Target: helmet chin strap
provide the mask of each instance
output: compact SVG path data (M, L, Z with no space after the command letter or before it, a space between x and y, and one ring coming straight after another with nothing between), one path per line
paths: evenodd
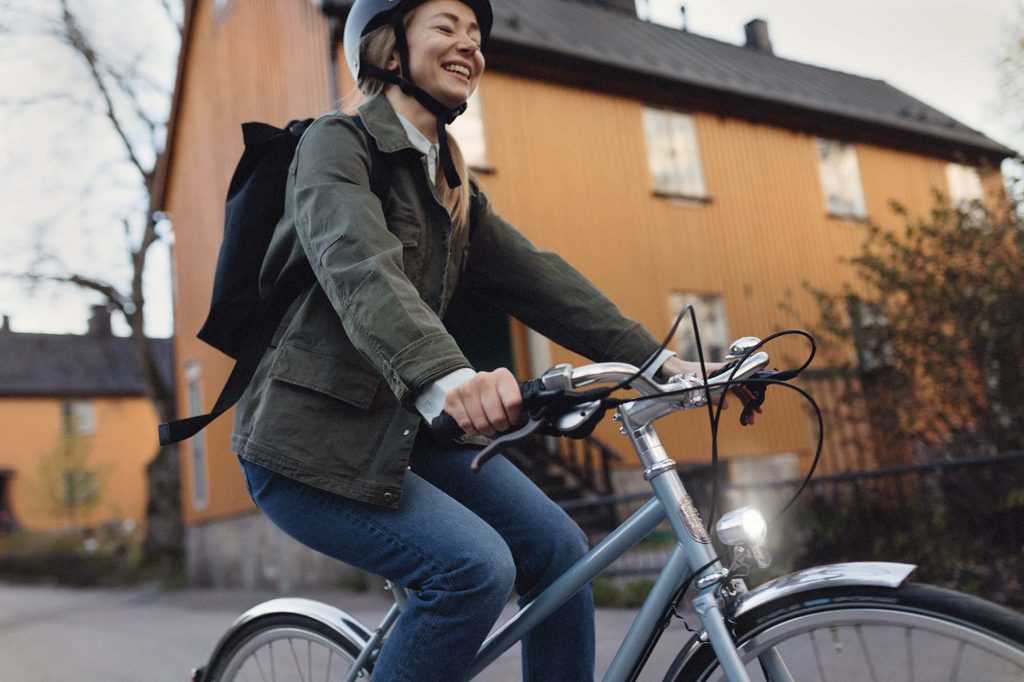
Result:
M466 110L467 104L465 102L454 108L449 108L410 81L406 76L411 73L409 66L409 51L402 17L396 15L392 20L400 60L402 77L380 68L369 64L362 65L362 73L375 77L385 82L397 85L403 93L414 98L429 111L435 115L437 121L436 128L440 151L440 163L450 188L460 187L461 183L450 152L446 127Z

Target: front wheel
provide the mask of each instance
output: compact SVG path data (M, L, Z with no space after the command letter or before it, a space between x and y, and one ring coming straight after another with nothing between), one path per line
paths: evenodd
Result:
M793 679L850 682L880 682L889 680L979 682L1021 682L1024 678L1024 619L1019 614L968 595L924 585L908 584L895 589L863 587L830 588L790 595L746 613L732 625L740 655L752 682L772 680L758 658L774 647ZM709 645L691 641L678 656L665 679L676 682L719 681L725 678Z
M240 629L220 650L210 662L202 679L206 682L240 682L246 680L273 680L277 682L342 682L349 674L353 663L361 650L360 644L318 621L298 614L278 614L257 619ZM364 672L359 676L365 679L369 675Z

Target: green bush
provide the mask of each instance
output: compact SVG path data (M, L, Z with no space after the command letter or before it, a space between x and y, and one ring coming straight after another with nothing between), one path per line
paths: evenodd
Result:
M654 583L654 579L646 578L636 578L625 580L603 577L597 577L592 584L595 606L602 607L635 608L640 606L646 598Z
M18 530L6 536L0 548L0 579L16 582L51 583L74 586L113 586L135 582L140 578L141 552L138 541L131 532L111 532L108 528L96 533L78 531L49 532Z

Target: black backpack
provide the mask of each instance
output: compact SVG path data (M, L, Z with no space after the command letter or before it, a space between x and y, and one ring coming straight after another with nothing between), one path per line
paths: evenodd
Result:
M211 412L159 425L159 438L161 446L187 439L194 435L237 402L254 375L256 368L286 312L294 300L316 280L309 263L283 274L267 297L261 299L258 288L260 270L276 226L283 214L288 171L302 133L314 120L290 121L283 129L264 123L252 122L241 125L245 149L230 182L226 203L223 239L217 263L210 312L198 335L200 339L235 359L236 363ZM385 159L357 115L353 119L366 136L371 160L371 188L383 204L390 190L390 180Z

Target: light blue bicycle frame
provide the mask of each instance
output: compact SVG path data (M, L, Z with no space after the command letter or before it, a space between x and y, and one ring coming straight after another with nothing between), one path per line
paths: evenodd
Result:
M680 409L678 399L673 405L654 401L629 403L619 407L616 417L629 437L643 467L643 477L652 485L654 496L637 511L485 641L470 667L469 678L477 675L661 523L667 519L678 542L640 609L603 678L604 682L626 682L676 591L693 571L704 567L694 581L699 593L692 602L724 673L730 682L750 682L725 623L717 593L725 572L714 551L702 521L676 470L676 462L669 458L652 424L655 419ZM355 680L357 673L374 653L404 606L408 591L395 587L396 602L356 661L346 682ZM616 363L589 366L600 371L590 381L634 377L635 368ZM639 377L634 385L642 393L653 395L663 390ZM767 364L767 355L761 353L750 359L751 363Z
M646 503L529 604L522 609L484 642L470 669L470 678L477 675L667 518L677 539L676 546L649 593L603 678L605 682L621 682L627 679L676 591L691 572L702 566L708 565L697 579L721 571L698 513L685 489L672 461L668 459L652 427L646 427L632 437L647 447L645 461L652 460L644 474L653 487L655 496ZM693 603L722 666L730 680L744 681L748 680L721 614L715 593L719 582L714 580L699 592ZM372 654L403 608L407 592L395 586L396 602L354 665L349 679L354 680L357 672Z

